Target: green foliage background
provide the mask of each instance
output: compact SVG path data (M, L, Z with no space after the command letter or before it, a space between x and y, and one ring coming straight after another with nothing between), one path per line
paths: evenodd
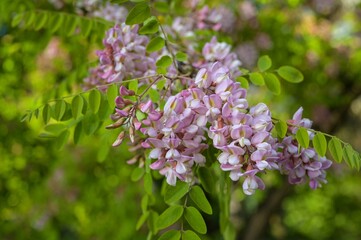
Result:
M103 118L96 134L85 135L76 146L72 140L64 144L39 137L44 125L42 117L21 123L20 119L26 111L41 106L50 100L80 92L82 80L87 74L87 69L96 63L95 49L100 47L106 24L101 22L89 33L70 35L59 30L53 33L51 28L36 30L10 26L12 17L26 8L54 10L47 1L3 1L0 5L0 107L0 235L0 239L145 239L147 234L146 226L136 231L135 226L141 213L140 204L144 192L142 181L130 181L132 172L135 167L126 163L131 156L125 144L116 150L109 147L117 134L104 130L104 126L112 122L107 117ZM244 20L231 35L223 38L231 38L237 43L253 41L258 33L266 33L273 42L272 48L259 49L259 54L269 54L276 67L286 64L298 67L306 77L303 83L295 85L282 83L282 95L276 96L263 88L250 88L252 100L266 102L279 118L287 119L301 104L305 109L305 115L314 120L318 129L335 134L354 145L356 150L361 150L360 118L361 108L361 68L360 9L357 5L350 9L335 10L325 14L316 11L312 1L255 1L256 15L253 19ZM328 175L329 183L319 190L312 191L306 186L289 186L282 177L270 174L266 176L267 190L250 197L244 196L239 185L235 185L232 197L232 219L238 232L238 239L252 239L252 234L259 232L264 239L361 239L361 201L360 174L336 163ZM220 239L217 215L206 217L208 232L204 239ZM164 203L155 196L155 205L159 212L164 211ZM239 1L228 1L229 6L238 6ZM214 213L217 206L216 200L211 198ZM161 188L161 179L154 183L156 188ZM73 12L72 5L68 4L67 12ZM258 217L262 217L264 224L257 222ZM325 26L331 32L323 34Z

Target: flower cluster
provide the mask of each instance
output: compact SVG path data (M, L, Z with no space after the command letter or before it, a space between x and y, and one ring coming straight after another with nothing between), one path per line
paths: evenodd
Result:
M174 96L169 97L164 107L164 110L160 119L158 117L154 118L155 112L151 103L142 109L149 117L142 122L148 126L142 129L143 134L148 136L143 146L147 148L152 148L149 154L150 159L157 159L149 166L155 170L159 170L161 174L166 176L168 184L175 185L177 178L183 181L192 182L194 180L192 168L195 164L202 165L205 163L205 157L201 153L208 145L202 142L205 140L204 134L207 121L205 117L206 108L202 102L204 95L203 91L198 88L191 88L182 91Z
M96 68L90 70L92 74L86 81L86 86L97 86L115 82L120 82L126 78L134 78L152 75L154 75L156 67L155 65L156 59L158 56L156 52L151 55L146 53L146 46L149 41L148 37L138 35L138 26L129 26L124 23L107 30L106 37L103 42L105 49L97 51L100 63Z
M324 157L320 157L313 148L308 148L306 149L299 147L297 141L291 136L289 136L284 138L278 146L280 150L278 164L281 172L288 175L289 183L294 184L298 184L306 182L309 178L309 184L312 189L315 189L321 187L321 183L327 183L325 170L331 166L332 162ZM309 119L303 118L302 120L302 114L303 110L301 107L294 115L292 120L288 121L290 125L289 132L294 135L298 129L296 126L307 128L311 127L312 123ZM313 133L309 132L310 139L313 139Z
M237 57L236 53L231 52L231 46L228 44L224 42L218 42L216 37L213 37L211 41L205 44L202 51L202 55L204 58L204 63L199 66L200 67L206 67L211 65L215 62L218 62L224 66L228 68L231 77L234 78L238 77L242 74L239 68L241 66L241 62Z
M330 167L331 161L319 156L313 148L303 149L293 137L299 127L310 128L312 123L307 119L302 119L302 109L298 110L289 124L288 135L283 139L274 138L271 133L274 127L270 111L267 105L261 102L251 107L247 100L247 92L235 79L243 74L240 70L241 62L227 43L217 41L216 36L204 45L200 54L193 50L194 44L187 45L188 61L181 66L192 69L185 74L180 69L180 63L174 59L165 74L157 74L156 61L164 55L173 55L169 46L158 52L150 54L145 51L149 41L148 37L138 35L138 26L128 26L121 24L109 29L103 42L105 49L97 52L100 62L99 66L91 70L91 76L86 79L86 87L97 86L108 83L120 82L119 96L115 100L116 108L112 118L115 122L106 128L124 127L112 146L119 146L127 135L135 148L152 160L150 168L165 176L168 184L175 185L178 180L193 183L197 181L194 171L194 166L202 166L207 162L203 152L210 144L219 151L217 157L221 170L230 172L230 178L234 181L243 180L244 193L250 195L257 189L264 189L265 185L259 175L270 170L276 170L288 175L290 184L299 184L308 180L311 188L320 187L325 181L325 170ZM221 14L206 7L193 14L198 14L197 23L185 18L176 18L176 21L188 23L180 25L186 34L195 28L207 28L218 30L223 26ZM127 79L140 78L138 87L143 87L143 92L138 95L134 91L128 90L122 81ZM149 91L158 91L162 97L152 102ZM157 82L160 78L167 81L157 90ZM313 135L310 130L309 135L312 140Z
M213 146L222 151L218 158L222 170L226 171L230 171L230 176L232 180L236 181L241 177L246 177L243 187L245 194L252 194L255 189L259 188L263 189L264 185L261 179L254 174L267 169L278 168L274 161L277 152L271 146L275 142L270 133L273 127L269 109L265 104L261 103L253 107L249 108L246 98L246 90L241 87L240 84L230 78L229 69L217 62L210 67L201 69L198 73L195 79L195 83L201 88L208 91L208 95L204 97L204 102L207 109L206 116L211 125L208 131L208 135L213 141Z

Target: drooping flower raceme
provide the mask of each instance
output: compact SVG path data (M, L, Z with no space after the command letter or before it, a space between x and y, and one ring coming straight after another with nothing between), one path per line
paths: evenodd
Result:
M194 181L192 168L195 164L202 165L205 163L205 158L200 152L208 147L204 142L205 139L204 134L207 121L204 115L206 108L202 102L204 94L202 90L198 88L191 88L182 91L176 95L169 97L164 107L163 115L159 120L154 121L149 117L143 121L143 124L148 126L141 130L148 137L143 145L144 147L151 148L149 155L150 158L156 160L149 166L155 170L159 170L161 174L166 176L168 184L175 185L177 178L183 181L190 182ZM152 109L150 104L148 109L142 109L146 112Z
M309 148L305 149L299 146L298 141L291 136L287 136L276 146L280 149L278 163L281 173L287 174L288 176L289 183L294 184L300 184L309 181L309 186L314 189L321 187L321 183L327 183L325 170L331 166L332 162L324 157L320 157L313 148ZM298 126L306 128L310 128L312 124L310 120L302 117L303 108L300 108L294 115L292 120L289 121L290 126L288 130L290 133L294 134L298 131ZM309 132L310 139L313 139L313 133Z
M131 26L125 25L124 23L107 30L106 37L103 41L104 48L106 49L97 51L100 63L95 69L90 71L97 74L92 77L86 79L86 85L91 86L93 84L96 86L114 82L120 82L126 78L134 78L152 75L156 73L156 68L155 64L158 54L156 53L150 54L146 53L146 46L149 41L148 37L138 35L138 25Z
M197 55L193 43L188 46L188 66L191 70L185 74L180 69L177 62L168 67L166 74L157 74L155 62L164 55L170 55L169 48L150 54L145 51L149 41L148 37L139 35L137 26L129 26L121 24L109 29L103 42L105 49L97 52L100 62L99 66L91 70L91 75L85 82L88 87L117 82L121 84L119 94L115 100L115 112L111 117L116 122L107 128L123 128L112 146L119 146L126 136L143 157L151 160L150 168L165 176L168 184L175 185L178 180L192 183L197 182L194 166L204 166L206 161L204 151L210 144L219 151L217 158L221 170L229 172L233 181L243 181L244 194L251 195L258 189L264 189L265 185L260 177L262 173L271 170L278 170L289 177L289 183L296 184L308 181L311 188L321 187L321 183L326 183L325 171L332 163L325 158L318 156L313 148L301 149L293 136L299 127L311 128L312 122L302 117L302 109L298 110L289 122L288 135L283 139L274 138L271 133L274 126L272 121L271 112L266 104L261 103L251 106L247 100L247 92L235 79L243 74L240 70L241 63L227 43L217 41L215 37L203 46L201 54ZM214 24L207 21L211 10L204 8L199 13L202 20L198 28L219 28L219 18ZM140 94L128 89L129 85L121 81L142 77L137 86L145 91ZM160 100L153 102L146 91L159 91ZM166 82L161 89L156 89L157 83L161 78ZM190 27L193 23L189 21L185 28ZM313 135L310 130L309 135L312 140Z

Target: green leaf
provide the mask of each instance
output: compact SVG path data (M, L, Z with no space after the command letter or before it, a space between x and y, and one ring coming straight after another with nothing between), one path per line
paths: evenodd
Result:
M80 116L81 116L84 104L84 100L82 96L80 95L78 95L74 97L72 101L72 114L74 118L75 119L76 119Z
M278 74L284 79L289 82L293 83L297 83L302 82L304 78L301 72L295 68L290 66L281 66L277 71Z
M58 149L61 150L65 145L66 144L70 134L70 132L71 131L68 130L64 131L60 134L56 140L55 144Z
M241 87L242 87L246 89L250 88L249 87L249 83L247 79L243 77L237 77L236 79L239 83L240 81Z
M276 75L272 73L265 73L264 79L265 77L265 83L267 87L270 91L276 95L279 95L281 92L281 87L280 82Z
M261 56L258 60L257 65L260 71L263 72L269 69L272 65L272 61L269 56L265 55L263 56Z
M255 85L259 86L263 86L265 84L264 79L262 75L262 74L255 72L257 73L251 73L249 74L250 78L250 81Z
M166 83L166 80L164 79L162 79L158 81L156 85L158 90L162 90L164 87Z
M97 116L98 115L92 114L94 113L90 113L86 115L83 120L83 129L87 135L91 135L97 131L99 124L99 120Z
M151 16L150 9L148 5L148 3L140 3L136 5L135 6L135 7L131 9L127 17L125 22L127 25L131 25L138 24L142 23Z
M107 96L103 94L101 94L101 101L99 109L97 115L100 121L104 120L108 120L109 119L109 115L113 113L114 109L115 108L111 109L109 106L109 104L107 100L106 101Z
M158 67L165 68L169 67L172 63L172 60L170 56L166 55L164 56L163 56L156 62L156 66Z
M38 108L34 110L34 115L36 119L38 119L39 113L39 108Z
M343 152L343 157L345 161L349 167L354 168L356 167L355 156L355 152L352 147L352 146L348 144L344 147Z
M89 106L93 113L97 113L100 107L101 99L101 94L98 89L94 89L90 91L88 100Z
M192 228L199 233L204 234L206 234L207 230L206 224L202 216L198 210L196 208L192 207L188 207L185 209L185 213L184 216L187 221Z
M157 224L158 222L159 217L158 213L152 210L149 210L150 214L148 220L148 226L151 231L154 235L157 234L158 230Z
M147 53L148 52L152 52L161 50L165 45L165 40L161 37L158 36L156 37L152 39L151 39L146 48Z
M29 116L29 113L25 113L20 119L20 122L23 122L27 120Z
M203 191L199 186L193 186L190 192L190 197L198 207L201 210L206 213L211 215L212 213L212 208Z
M85 19L81 19L80 26L82 35L86 37L90 34L91 31L93 26L93 22L91 21L89 21Z
M150 88L149 91L149 96L152 101L153 102L155 103L159 101L160 99L160 94L158 89L158 91L154 89Z
M181 238L181 234L179 230L178 230L172 229L174 230L170 230L162 234L158 239L159 240L179 240Z
M204 189L209 193L213 193L215 190L215 186L216 182L215 181L214 174L210 168L200 167L198 170L198 175L201 183Z
M361 157L359 153L355 152L355 159L356 163L355 161L356 167L356 168L359 172L360 171L361 165Z
M131 180L135 182L140 180L143 176L145 172L144 169L145 168L138 168L140 167L136 168L132 171L131 178Z
M308 148L309 144L309 136L307 130L304 128L300 127L297 132L296 134L296 138L301 147L306 148L304 149Z
M141 208L143 213L147 211L148 207L149 199L149 195L145 194L142 198L141 203Z
M128 89L134 91L135 94L139 93L138 92L138 79L134 79L133 81L129 82Z
M46 12L41 12L39 13L38 14L38 15L34 25L34 29L37 30L41 29L45 24L48 20L48 13Z
M328 144L328 149L331 155L336 162L340 163L342 161L343 151L342 145L340 140L336 137L332 137Z
M54 135L58 135L62 132L67 129L67 126L65 124L57 123L55 124L50 124L46 126L45 126L44 130L53 134Z
M164 199L167 204L170 204L175 202L179 200L188 192L189 186L187 183L181 181L177 181L176 186L167 185L165 194Z
M177 52L175 56L176 60L182 62L186 62L188 59L188 55L186 53L182 52Z
M323 133L318 132L314 137L312 141L313 145L313 146L318 154L321 156L325 156L327 149L327 142L325 137Z
M275 125L275 127L277 134L280 138L284 138L286 135L288 127L286 123L287 122L281 121L283 120L278 120L278 121Z
M183 214L184 209L183 206L177 205L173 205L166 209L159 217L156 224L158 228L158 229L162 229L166 228L170 226L180 219Z
M138 220L136 224L136 230L139 230L142 225L144 224L147 219L149 215L149 212L144 212L140 218Z
M114 84L110 86L109 87L107 90L107 97L108 103L111 109L114 109L115 105L115 99L118 95L118 86L115 84Z
M55 15L56 16L51 16L49 20L49 26L51 33L53 33L57 31L63 24L65 18L64 14L60 14L62 13Z
M146 192L148 195L152 195L153 193L153 181L152 177L150 173L146 173L144 176L144 188Z
M66 110L66 102L63 100L59 100L55 103L54 108L54 118L59 121L60 121L62 117L63 117Z
M36 18L36 13L33 11L29 12L28 11L25 15L25 27L30 27L32 25Z
M73 15L67 15L65 18L64 25L63 23L62 30L66 31L64 33L68 36L72 36L75 32L75 31L78 26L80 18L72 16Z
M73 138L74 144L78 144L82 135L83 131L83 126L82 122L78 122L80 123L77 123L76 128L75 126Z
M191 230L186 230L186 231L182 233L182 240L201 240L201 239L196 233Z
M24 17L24 14L19 14L15 15L15 16L12 21L11 26L14 27L18 26L20 24Z
M159 24L158 20L155 16L151 16L151 17L147 19L144 23L144 25L140 28L139 33L140 34L153 34L157 32L158 32L159 28Z

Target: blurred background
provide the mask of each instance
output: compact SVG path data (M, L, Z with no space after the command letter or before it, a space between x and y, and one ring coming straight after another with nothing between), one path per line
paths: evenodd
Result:
M39 9L69 12L86 16L93 1L71 1L61 0L15 1L0 5L0 156L0 239L145 239L147 234L146 226L137 232L134 227L141 214L140 203L144 190L141 181L131 181L133 166L126 163L131 156L125 144L116 149L110 147L117 133L105 131L102 126L93 135L91 131L75 145L72 140L64 144L39 137L44 125L42 118L19 122L27 110L36 108L52 99L82 91L83 80L88 74L88 68L97 62L95 50L101 48L102 32L96 36L66 36L43 29L38 31L10 26L12 15L28 4ZM282 95L274 96L264 88L251 88L249 95L250 102L262 101L268 104L277 118L288 119L302 105L304 109L304 116L313 120L314 128L337 136L347 142L351 143L356 150L361 151L361 0L292 0L218 1L204 1L211 6L222 4L232 12L230 28L223 34L233 42L234 50L242 61L245 68L253 69L259 56L266 54L270 56L274 66L293 65L304 73L305 81L295 85L282 82ZM240 186L235 184L232 199L232 218L238 233L238 239L361 239L361 174L343 164L334 163L327 176L329 183L314 192L307 186L290 186L283 177L270 174L265 177L267 189L249 197L244 195ZM217 216L207 217L209 232L203 239L220 239Z

